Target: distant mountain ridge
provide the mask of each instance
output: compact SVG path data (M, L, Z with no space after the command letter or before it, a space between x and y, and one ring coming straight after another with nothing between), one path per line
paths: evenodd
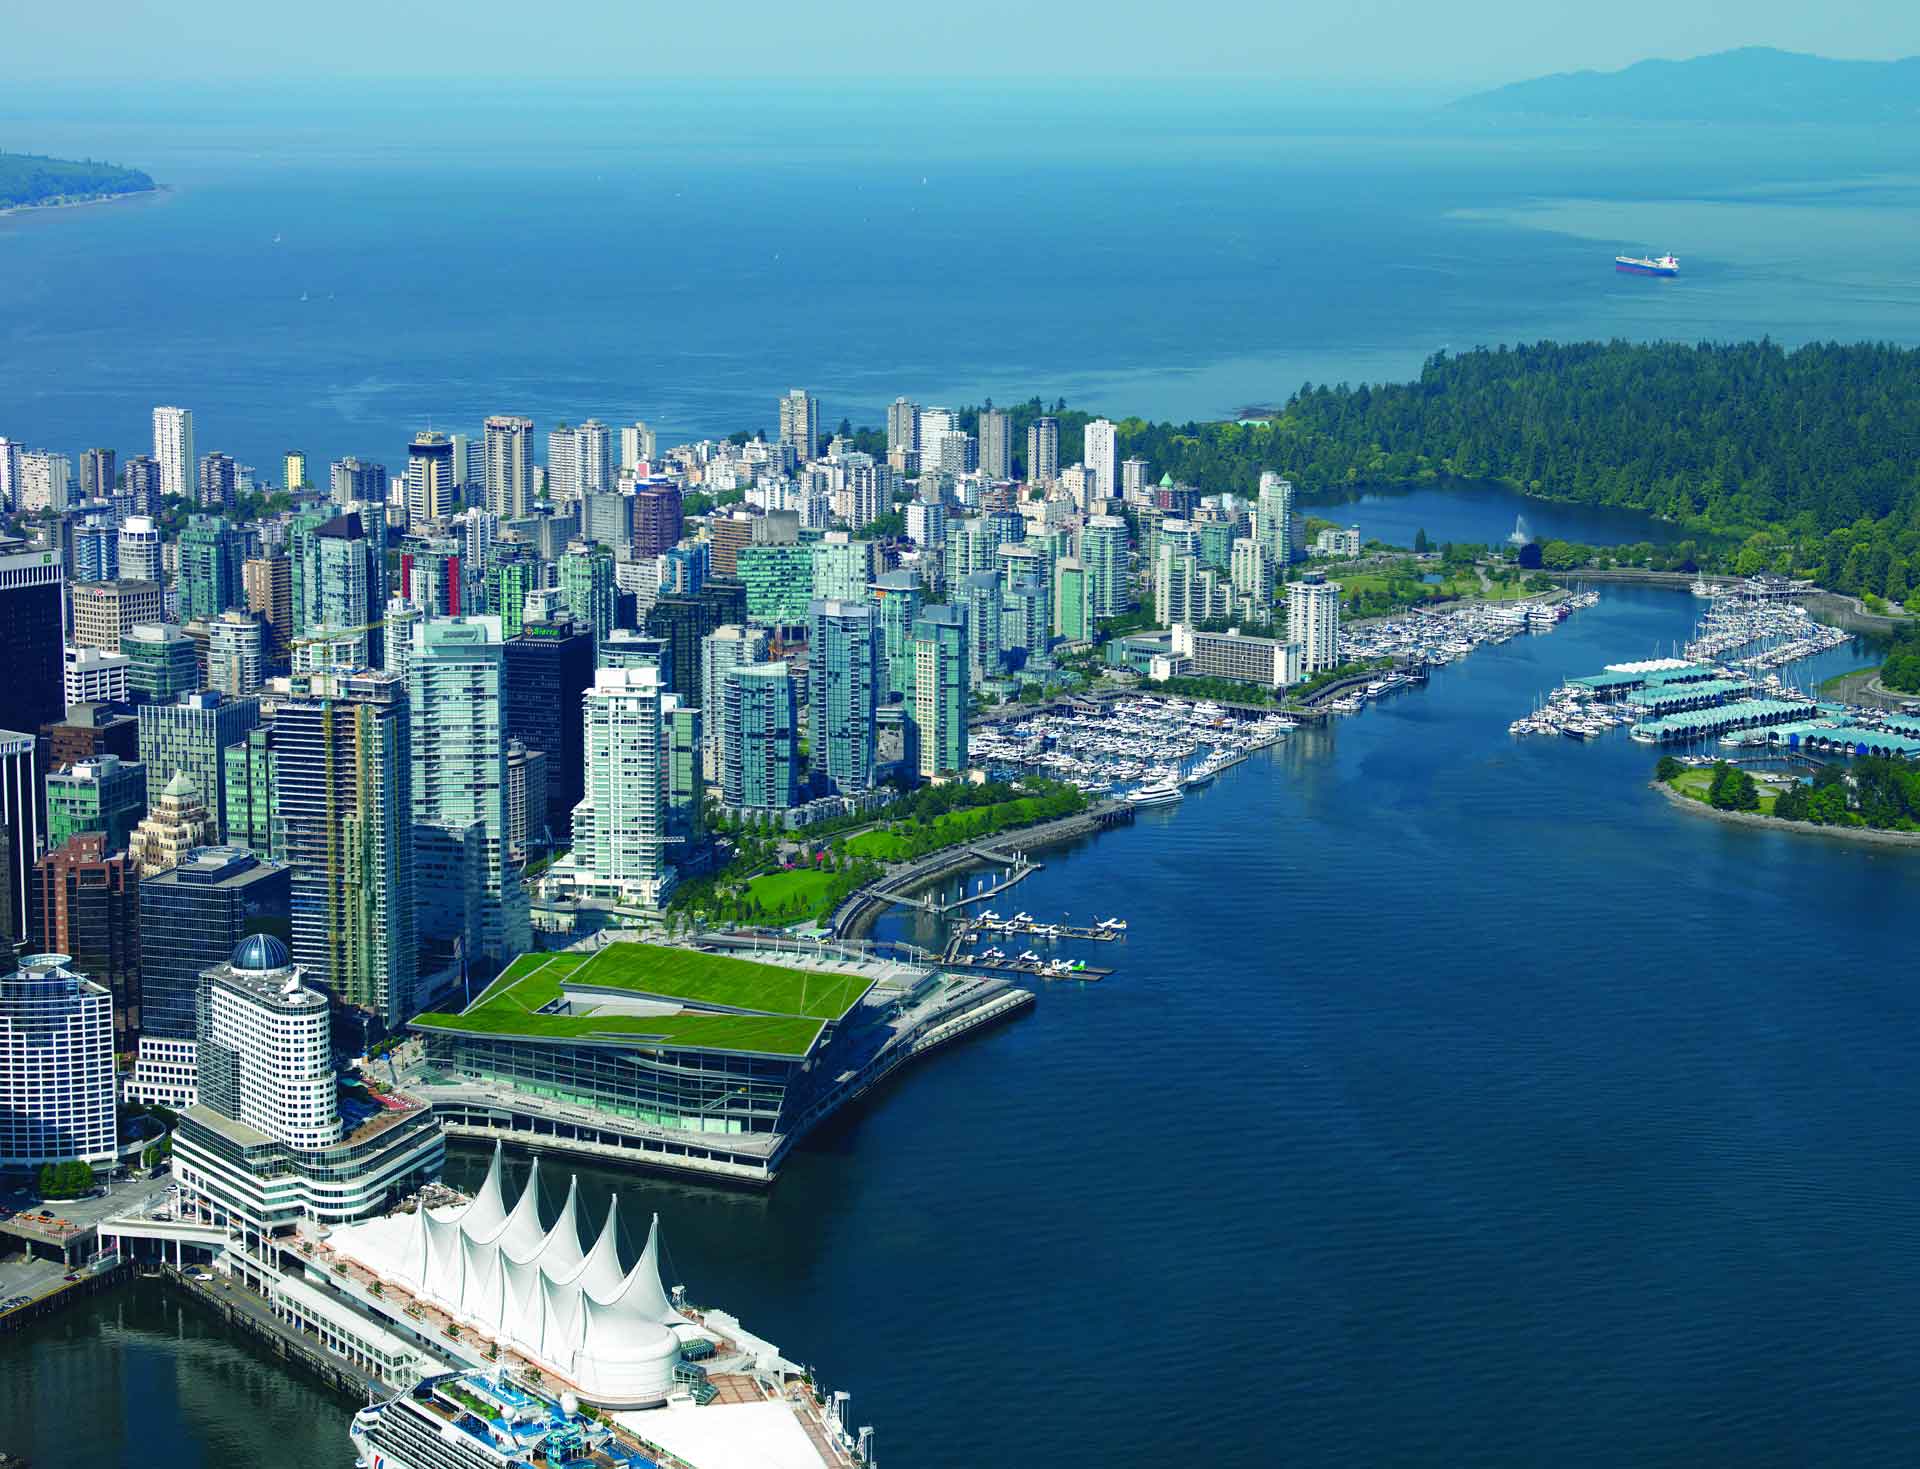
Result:
M1554 74L1474 94L1451 104L1457 110L1478 113L1625 119L1656 122L1698 121L1862 124L1920 120L1920 56L1891 61L1840 60L1766 47L1748 47L1676 61L1650 59L1614 72L1580 71Z

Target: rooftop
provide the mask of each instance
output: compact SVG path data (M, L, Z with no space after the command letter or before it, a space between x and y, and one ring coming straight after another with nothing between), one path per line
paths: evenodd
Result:
M554 1040L650 1041L672 1047L801 1056L812 1050L825 1026L844 1017L875 983L873 974L776 965L684 948L615 941L592 953L527 954L516 960L465 1011L423 1013L412 1022L416 1028ZM658 1002L657 1013L632 1014L634 1000Z

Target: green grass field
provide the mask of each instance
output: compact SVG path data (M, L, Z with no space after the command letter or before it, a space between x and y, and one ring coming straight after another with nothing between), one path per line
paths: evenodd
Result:
M901 861L993 834L1038 819L1043 814L1041 798L1027 798L945 813L928 822L912 821L905 832L878 829L847 840L843 848L850 857L885 862Z
M613 1035L658 1036L663 1044L799 1056L811 1048L826 1022L841 1019L873 983L868 976L826 973L644 943L614 943L592 954L532 954L520 956L464 1013L426 1013L413 1022L426 1028L556 1039ZM539 1015L537 1010L559 997L563 980L663 999L767 1013L738 1015L697 1012L655 1016ZM780 876L827 876L795 873Z
M753 878L746 886L749 900L758 903L770 920L776 921L807 916L817 911L828 897L836 874L815 869L798 868L791 870L768 873Z
M1709 805L1709 791L1712 779L1711 769L1689 769L1676 776L1671 783L1673 788L1689 798ZM1759 805L1757 814L1772 815L1778 798L1775 792L1762 783L1759 789Z

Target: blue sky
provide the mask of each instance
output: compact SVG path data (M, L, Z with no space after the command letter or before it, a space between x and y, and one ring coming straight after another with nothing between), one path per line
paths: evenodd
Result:
M1653 55L1679 57L1754 43L1864 59L1920 53L1920 6L1909 0L1688 0L1638 8L1604 0L1103 0L829 0L818 6L771 0L330 0L316 6L243 0L0 0L9 80L141 79L183 89L236 80L516 77L621 80L625 76L834 78L877 74L896 78L1268 78L1310 93L1407 85L1470 87L1582 67L1610 69Z

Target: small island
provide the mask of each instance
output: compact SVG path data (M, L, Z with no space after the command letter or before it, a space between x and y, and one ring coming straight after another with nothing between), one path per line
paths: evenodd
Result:
M0 214L22 209L57 207L88 203L156 190L154 180L143 171L90 160L72 161L37 155L0 151Z

